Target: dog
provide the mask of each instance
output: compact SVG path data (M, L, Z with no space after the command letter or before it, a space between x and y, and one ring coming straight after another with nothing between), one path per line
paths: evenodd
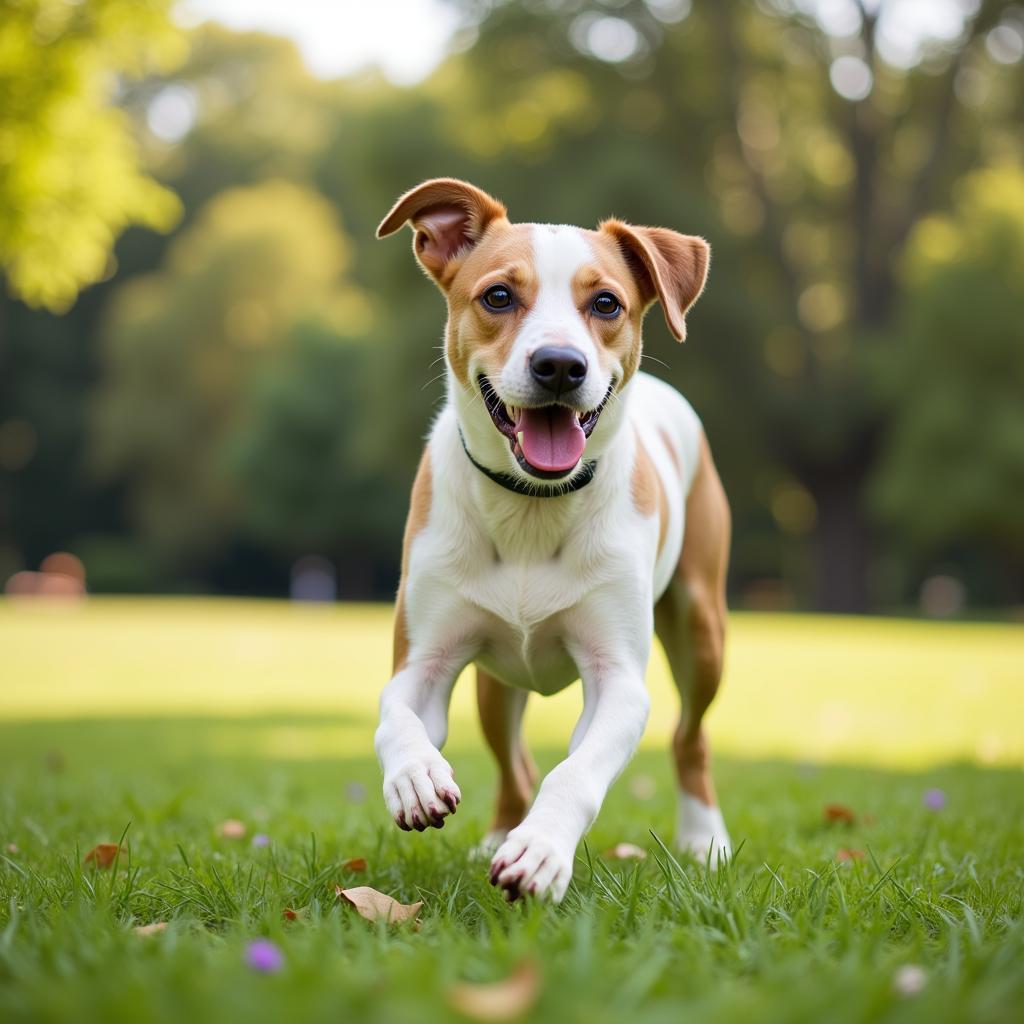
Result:
M382 238L411 223L415 258L448 300L444 352L448 401L434 423L412 488L395 617L393 677L383 690L375 741L387 807L402 830L440 828L462 799L452 768L443 755L451 690L463 667L475 662L479 716L500 775L494 820L483 846L492 853L490 879L510 900L524 894L561 902L571 879L576 848L638 744L650 711L644 679L654 631L662 642L683 705L671 748L679 786L676 846L716 866L732 849L716 799L702 719L719 686L726 619L725 585L731 529L729 506L698 416L677 390L640 371L644 313L659 300L671 332L681 342L686 336L685 314L703 291L711 252L703 238L606 219L596 231L561 225L511 223L503 204L474 185L454 179L432 179L401 196L377 229ZM545 777L531 802L536 772L519 732L529 693L556 693L581 678L585 705L572 735L568 756Z

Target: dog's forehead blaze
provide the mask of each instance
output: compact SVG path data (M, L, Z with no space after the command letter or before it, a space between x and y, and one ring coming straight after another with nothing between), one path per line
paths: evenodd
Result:
M595 321L588 325L603 361L618 359L626 381L638 366L643 302L640 288L616 240L604 232L566 226L515 224L502 220L491 224L478 244L461 257L448 287L449 316L446 343L449 361L458 381L469 386L469 361L479 347L488 375L499 373L508 358L520 330L524 313L533 307L542 291L563 290L566 308L582 309L595 290L605 286L618 293L630 313L620 321ZM522 305L519 311L490 317L475 308L480 288L490 279L512 285Z

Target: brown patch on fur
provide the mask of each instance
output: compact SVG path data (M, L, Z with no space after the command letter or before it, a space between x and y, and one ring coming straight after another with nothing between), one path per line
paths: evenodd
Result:
M409 647L405 603L405 582L404 577L400 583L396 599L393 638L393 654L392 675L397 675L407 664Z
M663 548L667 532L669 513L667 498L661 481L654 464L641 439L637 435L637 445L631 482L631 491L635 507L643 516L659 515L659 529L658 554Z
M445 290L457 269L458 257L465 249L478 243L491 223L505 220L506 208L497 200L472 184L457 179L442 178L425 181L400 197L378 227L377 237L386 237L411 220L414 232L413 251L424 270Z
M645 300L638 279L617 241L608 233L600 231L586 231L586 237L594 253L597 276L593 274L590 267L584 267L579 270L574 281L574 291L607 370L612 368L606 364L609 358L616 358L621 366L620 388L627 383L639 367L642 354L642 322L649 302ZM623 312L617 319L605 320L589 312L589 306L596 294L603 290L611 291L623 305Z
M680 457L670 436L664 428L659 427L658 432L678 472L682 475L682 467Z
M410 548L413 540L426 526L429 518L432 498L432 484L429 445L422 454L412 489L409 511L404 532L401 577L396 601L393 646L393 675L404 668L407 661L409 648L405 602L405 592Z
M499 770L499 783L491 829L511 829L521 822L529 809L538 775L536 767L520 734L520 721L511 719L506 686L478 666L476 676L477 703L483 734L497 762Z
M490 226L479 243L462 258L448 289L449 316L446 331L446 353L456 379L465 386L475 388L475 382L469 380L469 363L474 351L481 356L483 372L489 376L497 376L505 364L525 316L536 300L539 286L534 263L531 226L498 221ZM497 284L508 284L518 300L516 308L500 313L487 312L480 300L485 290Z
M616 241L629 265L643 295L645 310L656 298L660 300L668 327L677 340L682 341L686 338L685 313L700 295L706 281L711 249L703 238L685 235L665 228L635 226L610 218L600 224L600 231Z
M700 722L717 692L722 673L726 616L725 588L730 539L730 515L728 503L705 436L701 433L698 469L686 503L686 530L679 564L670 585L655 607L655 628L664 648L683 703L681 718L673 740L673 759L680 787L712 807L717 803L710 769L710 751Z

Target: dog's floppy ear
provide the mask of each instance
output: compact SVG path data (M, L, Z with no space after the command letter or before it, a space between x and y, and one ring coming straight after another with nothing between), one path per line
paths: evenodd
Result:
M411 220L414 232L414 254L425 270L443 287L448 279L446 272L455 257L478 242L490 223L507 215L504 205L474 185L457 179L440 178L426 181L400 197L376 230L378 239L391 234Z
M638 227L612 219L601 223L600 230L609 234L617 241L640 286L644 302L648 305L656 299L660 300L669 329L679 342L686 338L685 313L701 294L706 280L710 256L710 247L704 239L657 227Z

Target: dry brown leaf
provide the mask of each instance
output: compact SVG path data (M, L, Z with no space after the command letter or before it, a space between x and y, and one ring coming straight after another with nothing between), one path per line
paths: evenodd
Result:
M856 819L855 813L848 807L844 805L835 803L824 806L824 818L827 823L840 823L853 824Z
M845 848L840 848L837 852L836 859L841 862L846 862L854 860L862 860L865 856L864 851L859 849Z
M403 904L391 897L368 886L362 886L344 889L336 885L336 895L352 904L360 915L369 921L384 920L390 923L397 923L415 919L424 905L422 900L409 905Z
M342 865L342 869L353 872L364 872L367 868L367 862L365 858L359 857L346 860Z
M244 837L246 833L246 826L242 821L235 819L227 819L218 826L217 832L222 837L232 839L239 839Z
M113 864L119 853L124 852L117 844L106 843L104 844L99 844L87 853L84 859L84 863L89 864L93 864L97 867L103 869L110 868Z
M604 852L603 857L607 859L628 860L633 859L640 860L645 859L647 855L647 851L635 844L623 842L618 844L612 848Z
M447 992L447 1002L457 1011L472 1019L487 1022L509 1021L525 1015L537 1003L541 988L541 975L535 962L528 960L520 964L512 974L497 982L487 984L459 983L452 986Z
M156 922L145 925L141 925L133 927L133 932L137 935L145 937L154 935L164 931L167 927L167 922Z
M293 921L299 919L301 915L302 911L297 911L292 908L285 908L282 912L283 917L287 920Z

